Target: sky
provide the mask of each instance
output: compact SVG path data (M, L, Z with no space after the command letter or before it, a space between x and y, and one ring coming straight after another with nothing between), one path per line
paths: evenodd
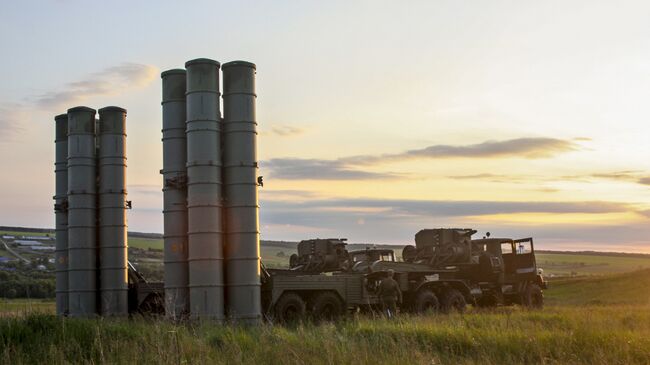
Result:
M650 252L650 5L647 1L227 1L58 1L4 1L0 3L0 166L0 225L54 227L54 116L80 104L98 109L113 104L127 109L128 191L134 207L129 213L129 230L162 233L162 197L161 90L160 71L182 67L187 60L204 57L224 62L241 59L257 64L258 157L265 184L260 190L260 226L262 239L293 240L344 236L352 242L411 244L418 229L442 227L469 227L498 236L534 237L538 249Z

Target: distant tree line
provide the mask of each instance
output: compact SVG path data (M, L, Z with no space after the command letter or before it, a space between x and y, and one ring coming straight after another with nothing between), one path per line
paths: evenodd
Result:
M44 272L35 270L27 272L22 272L0 271L0 297L7 298L51 298L55 297L55 280L52 273Z

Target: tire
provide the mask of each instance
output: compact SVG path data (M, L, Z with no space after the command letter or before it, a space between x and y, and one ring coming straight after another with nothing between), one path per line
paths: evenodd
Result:
M456 289L449 289L444 292L442 300L442 304L441 308L444 313L449 313L454 312L463 313L466 307L466 301L464 297L461 292Z
M342 316L344 312L344 305L337 294L333 292L323 292L315 295L310 304L310 309L314 320L319 321L332 321L336 320Z
M523 295L522 301L522 305L529 308L536 309L542 309L544 302L543 294L542 290L538 284L529 284L526 289Z
M274 318L281 323L293 323L304 319L306 311L306 305L304 300L296 293L284 293L276 303L274 307Z
M423 314L429 312L437 313L440 309L440 303L437 297L434 292L430 289L424 289L420 290L416 297L414 302L413 309L414 313Z
M290 268L293 268L299 265L299 256L296 254L292 254L289 259L289 262Z

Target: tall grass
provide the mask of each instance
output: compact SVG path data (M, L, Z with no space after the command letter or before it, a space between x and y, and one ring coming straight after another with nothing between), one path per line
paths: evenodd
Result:
M546 295L551 305L540 311L527 311L515 306L486 311L474 309L463 315L401 316L394 321L361 316L352 317L344 321L320 325L307 323L291 327L274 326L270 324L250 328L206 323L177 324L144 318L122 319L64 319L53 316L53 301L0 301L0 364L63 364L67 363L114 364L413 364L650 364L650 269L631 273L593 278L580 278L552 283Z
M537 312L508 308L491 311L476 311L463 315L435 315L420 317L403 316L393 321L360 317L332 324L303 324L289 328L269 324L253 328L207 324L178 325L145 319L103 320L63 319L44 314L0 318L0 362L4 364L45 363L50 364L75 363L123 363L190 364L203 363L226 364L347 364L351 363L396 364L418 363L423 364L531 364L650 364L650 306L618 306L556 307Z

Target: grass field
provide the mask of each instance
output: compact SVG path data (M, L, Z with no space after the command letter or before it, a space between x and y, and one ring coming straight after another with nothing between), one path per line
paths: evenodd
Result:
M40 363L74 363L240 364L497 364L644 364L650 360L650 314L647 307L624 307L617 310L606 307L581 308L559 307L537 312L510 310L447 316L403 317L396 321L376 320L364 317L332 324L315 325L307 324L291 328L267 325L256 328L208 325L176 326L169 323L140 320L62 320L49 315L32 315L22 318L7 318L0 320L0 360L5 364Z
M546 274L567 275L573 272L579 275L596 275L618 273L646 268L650 268L650 256L642 257L630 257L610 255L592 254L575 254L553 253L537 253L536 258L538 265L543 268Z
M54 299L8 299L0 298L0 317L15 316L23 316L36 313L37 314L55 314L55 303Z
M404 315L393 321L364 316L354 317L335 323L317 325L308 323L289 328L267 324L256 328L248 328L200 323L176 325L162 321L140 318L128 320L98 320L60 319L52 315L53 302L41 302L27 310L28 301L0 302L0 312L6 312L0 319L0 364L46 363L73 363L240 364L353 364L650 364L650 269L628 273L595 277L571 278L553 282L546 294L548 306L540 311L528 311L515 306L486 311L471 309L464 315L433 315L414 317Z
M143 249L154 249L163 250L163 239L152 239L136 237L129 237L128 240L129 247L133 247Z

